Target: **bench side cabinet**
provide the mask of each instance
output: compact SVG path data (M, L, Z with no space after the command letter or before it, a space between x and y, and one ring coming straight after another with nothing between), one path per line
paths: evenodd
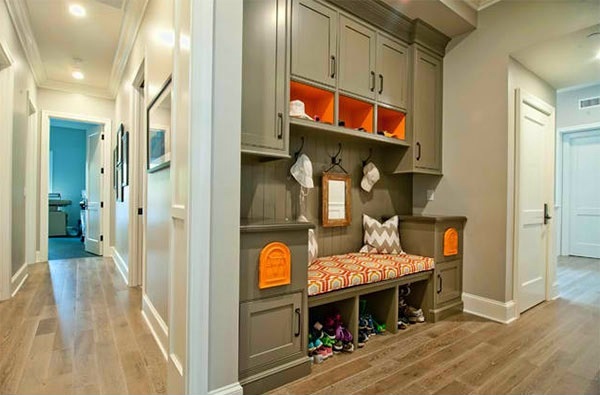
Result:
M399 228L402 248L412 254L434 257L435 263L433 287L429 292L433 292L433 306L429 312L429 318L435 322L455 313L463 310L462 293L463 229L467 218L459 216L400 216ZM444 235L449 228L454 228L458 236L456 253L444 255Z

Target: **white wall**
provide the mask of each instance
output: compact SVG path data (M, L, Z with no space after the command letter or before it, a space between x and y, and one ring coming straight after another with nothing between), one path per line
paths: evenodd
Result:
M585 88L560 90L557 95L557 129L593 123L600 122L600 107L591 108L579 110L579 100L594 97L600 96L600 84L596 84Z
M27 144L32 137L29 133L28 124L28 108L27 97L28 93L35 104L36 98L36 88L32 73L30 69L4 2L0 2L0 41L10 54L14 62L11 67L14 74L13 105L13 121L12 130L8 131L12 134L12 186L3 181L0 188L12 188L12 223L11 227L12 241L12 274L16 273L25 263L25 248L26 244L25 213L26 209L25 196L26 179L28 175L26 171L27 165Z
M115 101L107 99L75 93L70 93L42 88L38 88L38 109L49 111L70 113L114 120Z
M508 96L510 53L545 40L550 36L558 36L596 24L600 5L590 2L523 2L501 1L481 11L478 17L478 27L474 32L454 39L449 43L444 61L443 137L444 151L444 175L441 179L424 176L414 176L413 209L415 213L466 215L464 267L464 292L503 302L512 300L512 255L507 253L508 243L510 197L513 193L512 170L514 129L509 123L509 110L510 100ZM436 189L435 201L428 202L423 197L428 189Z

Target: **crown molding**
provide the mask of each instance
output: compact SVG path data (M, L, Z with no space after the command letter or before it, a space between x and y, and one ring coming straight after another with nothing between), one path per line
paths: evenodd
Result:
M24 52L33 74L35 81L39 84L47 79L47 75L33 32L30 22L29 13L25 0L4 0L18 37Z
M91 86L77 83L72 83L60 81L51 80L47 80L38 84L39 89L40 88L64 92L69 93L73 93L96 97L106 99L114 100L114 95L108 89L96 87Z
M465 0L465 3L469 5L472 8L477 11L480 11L502 0Z
M113 99L117 95L119 85L122 79L130 55L133 49L135 41L143 20L147 5L149 0L125 0L123 5L124 13L123 20L119 36L119 40L113 63L109 80L108 90L112 95Z

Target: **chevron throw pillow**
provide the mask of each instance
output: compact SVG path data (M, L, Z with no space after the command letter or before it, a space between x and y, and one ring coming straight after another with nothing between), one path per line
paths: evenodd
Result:
M314 229L309 229L308 232L308 263L309 267L310 265L318 256L318 243Z
M401 248L398 227L398 216L394 216L382 224L377 220L372 218L367 215L363 214L364 245L360 252L386 254L399 254L403 252Z

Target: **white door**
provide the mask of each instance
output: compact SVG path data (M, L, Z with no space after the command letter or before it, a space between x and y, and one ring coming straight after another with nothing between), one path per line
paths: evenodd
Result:
M569 254L578 256L600 258L600 129L595 134L579 137L570 138L569 179Z
M554 162L553 154L554 128L554 109L539 99L520 90L517 94L518 117L517 122L516 210L517 214L516 228L517 290L517 299L520 313L546 300L546 285L552 235L549 220L545 215L550 215L553 205L553 184Z
M101 127L97 130L88 134L87 139L86 172L87 209L85 211L85 250L96 255L102 255L102 249L101 198L101 160L102 156L101 135Z

